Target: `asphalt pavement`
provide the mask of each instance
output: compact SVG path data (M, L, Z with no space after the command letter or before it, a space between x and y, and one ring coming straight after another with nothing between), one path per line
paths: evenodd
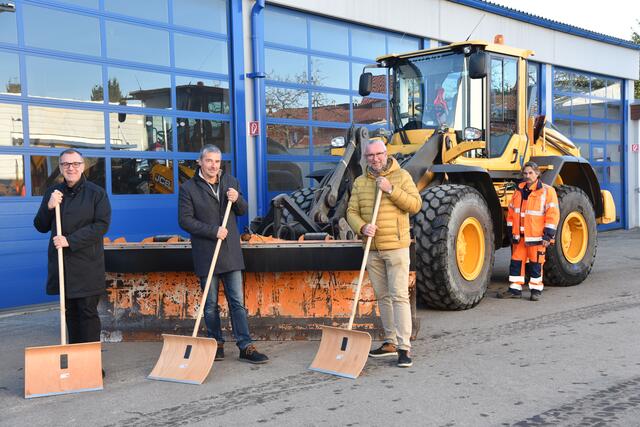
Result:
M640 230L600 233L597 258L589 279L577 287L547 287L540 302L495 299L495 293L506 286L509 252L506 248L497 252L492 284L485 299L474 309L454 313L420 308L421 330L413 347L414 365L410 368L397 368L394 359L370 359L359 378L350 380L307 370L318 348L318 342L257 342L258 348L272 358L267 365L251 365L237 360L238 351L231 342L225 346L226 360L215 363L212 372L203 386L153 381L145 379L160 354L161 342L103 343L103 363L107 374L103 391L24 400L24 347L54 344L59 331L57 310L46 306L0 314L0 425L17 426L91 425L96 426L244 425L351 426L427 425L432 426L534 426L544 425L583 426L639 426L640 418Z

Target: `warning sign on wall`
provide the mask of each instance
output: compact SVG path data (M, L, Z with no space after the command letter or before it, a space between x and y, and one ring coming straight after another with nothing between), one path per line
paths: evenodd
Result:
M260 133L260 125L259 121L250 121L249 124L249 132L250 136L258 136Z
M632 152L638 152L639 150L639 144L632 144L631 149L632 147Z

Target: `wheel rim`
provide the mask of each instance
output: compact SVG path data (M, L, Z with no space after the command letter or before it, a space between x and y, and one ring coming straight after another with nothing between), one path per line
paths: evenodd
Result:
M574 211L569 214L565 219L562 226L562 230L561 241L563 254L568 262L575 264L581 261L586 253L588 241L588 229L586 221L584 217L581 213Z
M469 281L475 280L479 276L484 264L485 250L485 243L483 227L479 221L473 217L468 217L461 225L458 232L456 244L456 258L459 271L464 278Z

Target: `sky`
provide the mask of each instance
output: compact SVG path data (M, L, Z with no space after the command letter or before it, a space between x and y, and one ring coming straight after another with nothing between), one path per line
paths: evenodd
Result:
M640 26L637 22L640 18L640 0L612 0L600 1L592 0L588 1L582 0L488 0L494 3L571 25L623 39L630 40L633 31L640 33Z

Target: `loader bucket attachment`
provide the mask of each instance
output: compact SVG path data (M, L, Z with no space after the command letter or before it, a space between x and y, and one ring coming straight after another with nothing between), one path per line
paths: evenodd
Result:
M372 340L370 333L333 327L323 326L320 347L309 369L320 372L353 379L357 378L366 364Z
M192 384L202 384L207 377L213 365L217 346L216 340L212 338L202 338L186 336L163 334L163 347L159 358L148 378L154 380L178 382Z
M25 398L32 398L71 393L102 390L103 386L102 373L101 342L92 342L74 344L34 347L25 348Z

